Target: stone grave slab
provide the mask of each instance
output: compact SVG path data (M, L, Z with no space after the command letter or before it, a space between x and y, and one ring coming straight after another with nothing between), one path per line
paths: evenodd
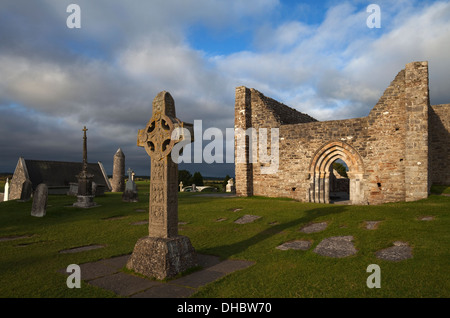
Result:
M244 216L240 218L235 221L234 222L234 223L239 224L244 224L251 223L260 218L261 218L261 216L251 215L244 215Z
M28 238L32 237L32 235L23 235L21 236L12 236L4 237L0 237L0 242L3 242L8 241L21 239Z
M313 251L317 254L324 256L330 257L339 258L345 257L353 255L357 253L357 251L353 243L353 236L337 236L333 237L327 238L321 241L316 247Z
M148 224L148 220L142 220L144 221L139 221L131 223L131 225L141 225Z
M327 222L321 222L319 223L313 223L303 227L303 228L300 229L300 232L307 233L307 234L312 233L320 232L326 229L328 225Z
M424 217L420 217L419 220L424 221L431 221L435 219L435 217L433 216L422 216Z
M412 249L407 242L397 241L393 243L394 246L381 250L376 252L375 255L378 259L381 259L391 261L400 261L412 258L413 257L412 253Z
M58 252L63 254L66 253L76 253L102 248L106 247L103 245L99 245L93 244L95 245L90 245L77 247L64 250Z
M118 295L123 296L130 296L139 292L147 289L153 286L161 284L160 282L152 281L148 279L126 274L121 272L120 272L107 276L95 279L88 282L91 285L95 286L112 291Z
M304 250L302 251L308 250L311 246L312 243L310 241L306 240L294 240L296 241L292 241L284 243L276 247L277 249L282 250L287 250L291 249L296 250Z
M378 228L378 225L382 222L380 221L365 221L364 223L364 227L369 230L374 230Z

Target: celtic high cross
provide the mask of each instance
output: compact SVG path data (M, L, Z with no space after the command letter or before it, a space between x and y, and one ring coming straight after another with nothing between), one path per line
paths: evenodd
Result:
M176 118L174 100L168 92L164 91L158 94L153 101L153 105L152 116L145 128L138 131L137 142L137 146L144 147L151 160L151 168L149 210L149 237L155 237L170 238L178 235L178 164L172 161L171 152L175 144L183 140L182 127L190 127L193 125L184 123ZM172 138L172 132L177 129L179 138Z

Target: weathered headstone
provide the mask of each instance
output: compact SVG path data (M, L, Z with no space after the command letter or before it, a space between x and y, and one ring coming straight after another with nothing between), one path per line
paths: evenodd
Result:
M30 200L32 193L32 184L30 180L28 179L27 179L23 182L21 195L19 201L22 202L26 202Z
M8 177L4 187L4 192L3 201L8 201L9 199L9 179Z
M92 181L94 174L88 173L87 168L88 165L87 160L87 140L86 131L88 130L84 125L83 133L84 131L83 142L83 165L82 170L77 176L78 181L78 185L77 202L73 204L74 207L87 208L94 207L98 205L93 201L94 196L92 193Z
M176 118L174 100L168 92L163 91L158 94L153 101L153 107L152 116L145 129L138 130L138 146L143 146L151 159L151 172L149 214L149 235L138 240L132 254L127 263L127 268L146 276L162 279L173 276L197 265L196 254L188 237L178 235L178 165L172 159L170 155L175 143L182 141L171 138L173 131L186 125ZM180 137L184 138L183 131Z
M197 192L197 189L195 184L192 184L192 192Z
M179 191L182 192L183 192L183 182L181 181L179 185Z
M235 192L235 189L234 182L233 178L230 178L227 182L226 188L226 192Z
M125 174L125 156L120 147L116 152L114 156L113 163L113 169L112 188L112 192L123 192L125 188L124 176Z
M137 187L132 177L132 171L129 167L128 171L128 180L126 184L125 190L122 195L122 200L125 202L138 202L138 194Z
M33 201L32 206L31 215L37 217L42 217L46 215L46 211L48 198L48 189L47 185L42 183L37 186L33 197Z

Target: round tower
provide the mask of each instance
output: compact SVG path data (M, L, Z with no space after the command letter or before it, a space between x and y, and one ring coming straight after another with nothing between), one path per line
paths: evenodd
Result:
M121 149L119 148L115 154L114 156L113 167L113 172L112 185L111 183L112 188L112 192L123 192L125 189L124 174L125 176L125 156Z

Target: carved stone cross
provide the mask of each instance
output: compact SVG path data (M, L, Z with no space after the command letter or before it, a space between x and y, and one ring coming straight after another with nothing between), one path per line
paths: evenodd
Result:
M172 132L178 128L183 128L184 123L176 118L174 100L168 92L163 91L156 96L153 102L153 107L152 116L145 129L139 129L137 145L143 147L151 158L150 202L149 217L149 236L166 238L176 236L178 233L178 170L177 164L173 162L170 154L175 144L182 140L182 138L177 140L172 139Z
M197 265L195 251L188 237L178 235L178 165L172 160L171 151L175 144L183 140L184 136L182 128L185 127L192 132L192 125L184 123L176 118L174 100L168 92L163 91L158 94L153 101L153 107L152 116L145 128L138 131L137 145L143 147L151 158L150 196L149 203L149 236L139 239L127 264L128 268L144 275L159 278L172 277L179 273ZM172 133L176 128L177 137L173 138Z

